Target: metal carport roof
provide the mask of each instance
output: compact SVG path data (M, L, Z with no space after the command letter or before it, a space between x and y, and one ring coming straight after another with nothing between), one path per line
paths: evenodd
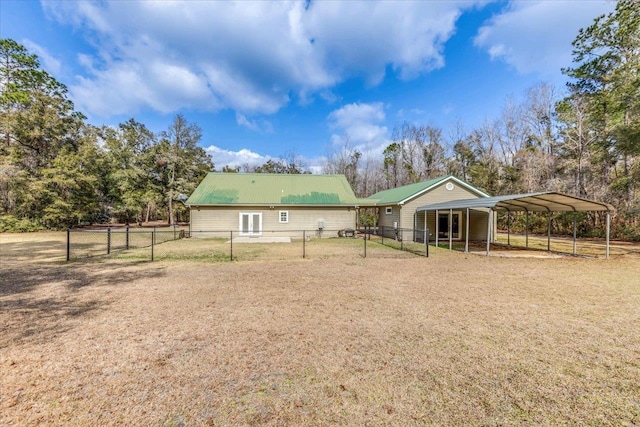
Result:
M558 212L567 211L571 212L594 211L606 211L611 212L615 210L612 205L605 203L581 198L557 192L540 192L534 193L478 198L457 200L422 206L417 208L418 212L425 211L474 208L489 208L495 210L542 212Z
M605 203L577 197L557 192L545 192L467 199L457 200L422 206L417 208L417 212L467 209L466 219L467 223L465 246L465 252L468 252L469 209L488 209L487 238L486 254L489 255L492 217L493 211L499 210L527 212L527 225L529 212L569 212L606 211L606 257L609 258L610 222L611 212L615 210L612 205ZM551 218L549 213L548 220L547 247L550 251ZM576 253L576 219L574 215L573 252ZM448 241L451 250L451 236ZM527 227L527 244L528 248L528 224ZM436 221L436 231L439 225Z

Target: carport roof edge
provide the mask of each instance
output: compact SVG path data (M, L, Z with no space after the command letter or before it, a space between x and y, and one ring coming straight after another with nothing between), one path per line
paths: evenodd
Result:
M615 210L611 204L582 198L557 192L548 191L544 192L510 195L481 198L457 200L422 206L415 209L419 212L424 211L475 208L489 208L495 210L520 211L543 212L558 212L607 211L611 212Z

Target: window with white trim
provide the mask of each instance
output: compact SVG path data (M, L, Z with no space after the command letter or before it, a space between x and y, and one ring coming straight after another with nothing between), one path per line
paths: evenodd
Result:
M279 211L279 223L288 223L289 217L289 212L287 211Z
M391 207L386 207L385 210L385 214L390 215L393 213L393 208Z

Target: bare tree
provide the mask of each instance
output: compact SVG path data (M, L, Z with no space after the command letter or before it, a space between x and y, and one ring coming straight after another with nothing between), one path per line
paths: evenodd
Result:
M323 168L324 173L333 174L344 174L353 189L357 189L359 182L359 169L358 169L360 158L363 156L361 152L351 147L349 139L345 139L339 149L329 153L327 157L327 160Z

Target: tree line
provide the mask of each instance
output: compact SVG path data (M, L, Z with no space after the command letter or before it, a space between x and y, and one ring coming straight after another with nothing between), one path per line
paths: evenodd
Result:
M206 173L214 168L211 158L199 145L202 130L195 124L190 123L181 115L177 115L165 131L155 134L143 124L131 119L115 127L90 125L69 99L66 87L41 68L37 56L29 53L25 47L10 39L2 39L0 43L0 231L27 231L41 229L58 229L85 223L106 222L112 218L127 223L163 219L172 224L177 220L186 218L185 209L179 202L184 194L189 194Z
M367 196L378 191L449 174L453 174L492 195L515 194L552 190L607 202L616 208L612 228L613 236L640 241L640 2L628 0L617 1L614 12L597 18L591 26L580 31L573 43L573 66L562 70L569 80L564 94L549 84L541 83L529 89L520 100L507 99L499 117L467 131L461 121L446 132L436 127L402 122L393 130L391 143L384 150L382 158L364 158L362 153L346 144L329 156L324 172L345 174L358 196ZM582 214L580 235L601 234L603 216L594 214ZM556 229L568 231L572 222L564 215L555 215ZM544 230L544 220L539 227Z
M640 239L640 3L632 0L619 0L613 13L597 18L591 26L580 31L573 43L573 65L563 70L568 79L566 94L544 82L528 90L521 100L507 99L499 117L469 131L461 121L445 132L438 127L402 122L394 128L391 141L380 158L366 156L347 144L329 155L323 172L344 174L358 196L365 197L378 191L449 174L453 174L492 195L554 190L608 202L616 207L612 230L614 237ZM188 218L182 201L214 166L210 156L200 147L201 129L178 114L164 131L157 134L133 119L114 127L90 125L69 99L66 87L41 68L37 57L11 39L0 39L0 231L22 231L49 228L59 228L114 219L127 223L162 219L171 224ZM222 172L309 173L293 151L279 159L270 159L260 166L223 167ZM596 214L586 214L581 235L593 234L603 219ZM569 223L563 215L553 218L558 224Z

